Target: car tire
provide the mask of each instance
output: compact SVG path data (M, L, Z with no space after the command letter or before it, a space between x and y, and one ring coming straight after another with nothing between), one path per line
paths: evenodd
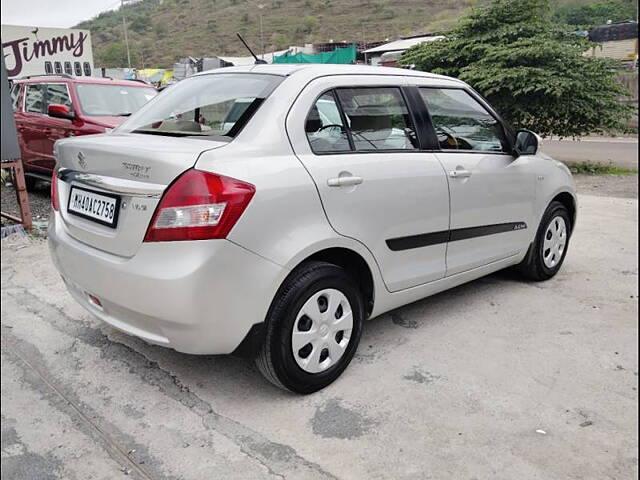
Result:
M525 278L536 281L545 281L556 275L563 263L568 249L572 226L570 212L561 202L553 201L547 208L543 216L537 231L536 236L523 261L518 265L518 269Z
M314 261L303 264L290 275L279 290L267 314L265 340L255 360L258 368L265 378L275 385L299 394L309 394L324 388L338 378L348 365L355 354L360 339L364 317L364 301L356 283L343 268L330 263Z
M35 190L38 182L38 179L29 175L25 175L24 178L25 183L25 187L27 191L31 192Z

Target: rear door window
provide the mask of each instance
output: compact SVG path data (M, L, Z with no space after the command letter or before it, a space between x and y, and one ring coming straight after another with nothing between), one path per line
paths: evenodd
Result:
M502 125L476 100L467 91L456 89L420 88L421 95L427 105L438 140L439 145L442 150L456 150L502 152L508 152L508 145Z
M418 148L414 124L400 89L393 87L374 87L370 88L341 88L337 90L338 97L346 118L356 151L414 150Z
M45 84L32 84L26 86L25 107L25 112L34 113L44 113L44 109L45 101L44 97L45 89Z
M342 120L338 106L333 92L327 92L318 99L307 116L305 127L306 134L313 151L317 153L335 152L350 151L350 146L348 136Z

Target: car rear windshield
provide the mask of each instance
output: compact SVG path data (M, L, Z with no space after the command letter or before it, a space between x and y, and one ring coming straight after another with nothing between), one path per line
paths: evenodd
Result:
M187 78L172 86L143 108L118 128L118 132L127 132L175 136L234 137L252 116L264 100L284 78L276 75L252 74L227 74L221 73Z
M88 116L127 116L137 111L145 104L157 94L156 89L149 87L141 87L110 85L88 84L76 84L78 95L83 113Z

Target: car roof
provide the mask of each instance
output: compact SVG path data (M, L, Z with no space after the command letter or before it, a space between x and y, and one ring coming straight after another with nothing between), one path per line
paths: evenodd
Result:
M66 82L88 84L115 85L120 86L143 87L154 88L154 86L141 81L115 79L108 77L84 77L65 75L33 75L35 76L13 79L14 82L19 83L49 83L53 81L56 82Z
M299 72L304 72L307 76L312 78L330 75L389 75L411 77L418 77L448 80L463 83L459 80L454 78L427 72L391 67L387 67L356 64L260 64L234 67L226 67L219 69L209 70L195 75L201 75L221 73L257 73L287 76L292 76Z

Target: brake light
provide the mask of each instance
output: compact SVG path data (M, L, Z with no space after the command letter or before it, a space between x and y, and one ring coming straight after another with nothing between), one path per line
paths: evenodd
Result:
M56 211L60 210L59 209L58 200L58 194L57 181L58 183L57 175L55 169L54 169L51 180L51 193L50 191L51 202L52 208Z
M255 192L255 186L229 177L191 169L182 174L165 192L154 214L145 236L144 242L197 240L225 238L243 213Z

